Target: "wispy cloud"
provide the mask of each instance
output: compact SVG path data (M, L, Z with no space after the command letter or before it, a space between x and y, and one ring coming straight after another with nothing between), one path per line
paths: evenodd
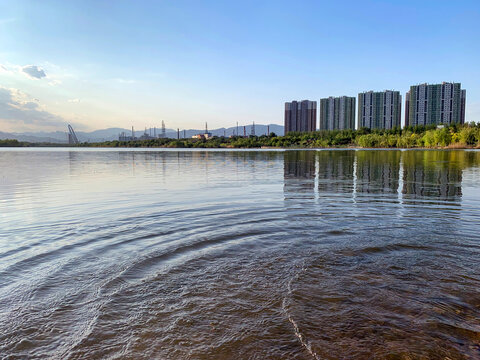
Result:
M46 77L46 75L45 71L41 68L35 65L29 65L22 67L23 74L24 73L31 78L36 79L40 79L44 77Z
M56 86L62 84L62 81L57 79L52 79L54 80L51 80L47 83L51 86Z
M0 64L0 73L15 74L21 71L21 67L9 64Z
M66 123L66 120L60 116L50 113L39 103L38 99L32 98L18 89L0 87L0 121L3 121L13 125L27 125L37 127L64 127Z
M80 99L69 99L68 102L71 103L79 103L80 101Z
M116 78L113 80L119 83L126 84L132 84L137 82L136 80L130 79L118 78Z

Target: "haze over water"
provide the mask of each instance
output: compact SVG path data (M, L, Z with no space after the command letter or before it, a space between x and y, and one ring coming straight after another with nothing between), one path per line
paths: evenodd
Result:
M480 359L480 151L385 151L381 150L295 151L195 151L88 149L22 149L0 149L0 357L7 359L39 358L70 359L99 358L154 359L386 359Z

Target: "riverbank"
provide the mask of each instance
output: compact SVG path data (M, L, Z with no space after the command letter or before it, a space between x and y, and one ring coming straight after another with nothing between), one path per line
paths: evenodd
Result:
M461 125L454 125L438 128L434 125L427 127L406 127L402 129L397 128L389 130L372 130L364 128L357 130L344 130L322 131L303 133L290 133L284 136L278 136L273 133L267 135L243 137L213 137L209 139L199 139L187 138L181 139L161 138L144 140L124 141L115 140L96 143L83 143L73 146L80 147L164 148L241 148L290 149L294 148L303 149L354 148L423 149L469 149L480 148L480 125L476 124ZM38 144L22 142L15 140L0 140L0 146L17 147L26 147L65 146L65 144L50 144L46 143Z

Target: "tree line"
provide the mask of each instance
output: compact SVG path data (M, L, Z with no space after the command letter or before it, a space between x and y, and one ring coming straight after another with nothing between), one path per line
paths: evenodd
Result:
M397 128L387 130L362 128L358 130L324 130L313 132L291 132L284 136L278 136L273 133L267 135L243 137L215 137L208 139L173 139L167 138L131 141L110 141L92 144L85 143L80 146L134 147L198 148L258 148L262 147L273 148L320 148L343 147L380 148L433 148L456 147L480 147L480 124L471 123L464 125L453 124L449 126L439 127L435 125Z
M357 130L324 130L313 132L291 132L284 136L278 136L272 132L268 135L242 137L238 136L230 137L213 137L209 139L199 139L185 138L181 139L163 138L145 140L123 141L118 140L93 143L83 143L74 146L87 147L155 147L178 148L313 148L357 147L366 148L427 148L466 147L471 148L480 147L480 123L472 123L463 125L453 124L449 126L438 126L434 125L397 128L387 130L362 128ZM37 144L22 142L15 140L0 140L0 146L66 146L63 144Z

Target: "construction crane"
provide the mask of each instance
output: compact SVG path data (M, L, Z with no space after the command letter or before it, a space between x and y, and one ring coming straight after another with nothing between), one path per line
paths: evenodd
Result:
M68 124L68 128L69 132L68 137L68 143L72 145L78 145L79 143L78 139L73 128L70 124Z

